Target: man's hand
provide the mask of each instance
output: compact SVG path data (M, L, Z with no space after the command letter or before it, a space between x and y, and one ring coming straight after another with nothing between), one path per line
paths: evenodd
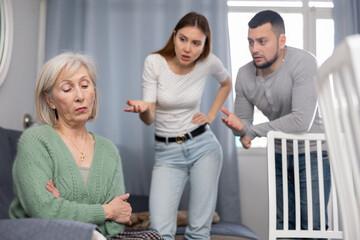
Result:
M240 138L240 142L242 143L243 148L248 149L250 148L251 144L251 139L246 135L245 135Z
M228 111L226 108L222 107L221 110L227 117L228 118L224 117L221 118L224 124L232 130L238 131L242 131L244 128L244 126L240 119L234 114Z

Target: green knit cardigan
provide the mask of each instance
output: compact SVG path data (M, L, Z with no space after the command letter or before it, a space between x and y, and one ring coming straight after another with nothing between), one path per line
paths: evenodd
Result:
M114 197L125 193L123 175L121 161L117 148L109 140L93 134L95 141L95 149L93 159L88 178L87 184L83 181L77 165L71 153L61 138L50 125L43 125L25 130L20 139L18 145L18 152L14 163L13 170L14 189L15 197L10 206L9 212L10 218L33 218L64 219L96 224L106 237L110 237L116 234L124 231L124 225L111 221L105 221L105 213L102 205L111 201ZM51 178L55 186L60 191L60 199L55 198L51 193L46 190L46 185Z

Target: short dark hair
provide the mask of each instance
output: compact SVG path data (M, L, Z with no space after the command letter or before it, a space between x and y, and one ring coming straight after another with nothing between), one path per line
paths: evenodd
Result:
M281 34L285 34L285 28L283 19L280 15L280 14L274 11L269 10L265 10L258 13L250 20L248 24L249 28L253 28L253 29L263 25L263 24L270 23L272 27L272 30L276 35L278 38Z

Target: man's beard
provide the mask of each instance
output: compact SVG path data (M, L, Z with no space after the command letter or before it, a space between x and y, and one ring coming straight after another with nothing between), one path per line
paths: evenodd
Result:
M257 66L254 60L253 62L254 66L258 69L265 69L270 67L278 58L278 54L276 54L270 61L266 61L263 65L258 66L258 64Z

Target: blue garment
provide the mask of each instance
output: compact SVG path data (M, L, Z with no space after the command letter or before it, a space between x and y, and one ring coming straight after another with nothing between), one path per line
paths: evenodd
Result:
M155 164L153 168L150 195L150 216L151 228L158 231L166 240L174 239L176 228L177 212L179 204L186 182L190 181L190 194L188 214L188 223L185 234L186 239L210 239L210 229L216 203L219 178L223 159L221 146L212 132L208 129L204 133L184 142L180 144L175 142L166 144L165 142L155 141Z
M311 155L311 175L313 191L312 190L313 212L313 229L320 229L320 218L319 195L318 172L317 157L316 153ZM307 210L306 178L305 158L305 154L299 154L299 169L300 187L301 229L308 229ZM295 200L294 183L295 185L294 176L294 159L293 155L288 155L287 159L288 175L288 190L289 212L289 229L295 229ZM276 168L276 183L277 205L277 229L283 229L283 205L282 198L283 200L282 179L282 154L275 154ZM324 182L325 204L326 209L328 203L331 186L331 177L329 160L326 150L323 153L323 172ZM325 209L326 219L326 226L328 221L327 211Z

